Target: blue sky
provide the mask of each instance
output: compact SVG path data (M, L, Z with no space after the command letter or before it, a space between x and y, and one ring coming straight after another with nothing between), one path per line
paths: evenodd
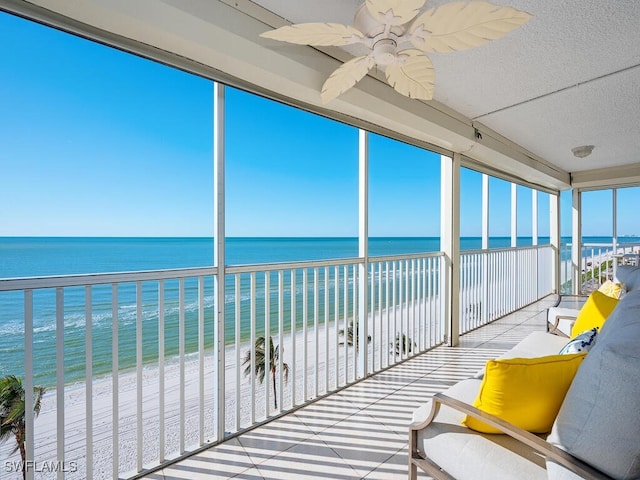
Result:
M1 13L0 17L0 103L2 110L0 117L0 236L210 236L213 230L212 143L212 114L213 82ZM233 89L227 89L226 157L227 235L231 236L357 236L357 185L358 129ZM440 156L378 135L370 135L370 235L375 236L438 236L440 221ZM481 232L480 200L481 175L463 169L461 235L478 236ZM510 183L491 178L490 235L510 235ZM601 201L610 191L588 194L584 202L598 214L584 222L585 235L606 235L611 233L611 202ZM518 235L531 235L531 190L518 186ZM548 194L539 195L539 235L548 235ZM638 233L631 222L620 219L619 234ZM566 198L563 194L563 235L570 232ZM638 188L626 196L637 198Z

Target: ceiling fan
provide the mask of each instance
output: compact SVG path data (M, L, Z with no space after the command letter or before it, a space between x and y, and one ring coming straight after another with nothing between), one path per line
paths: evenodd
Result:
M321 93L323 103L329 102L356 84L375 66L384 68L387 81L396 91L411 98L430 100L433 96L435 73L432 63L425 53L446 53L476 47L503 36L527 22L533 15L508 7L501 7L482 1L454 2L419 13L426 0L366 0L355 13L354 26L331 23L310 23L294 24L263 33L262 37L296 44L318 46L344 46L354 44L363 44L370 50L368 54L351 59L334 71L324 83Z

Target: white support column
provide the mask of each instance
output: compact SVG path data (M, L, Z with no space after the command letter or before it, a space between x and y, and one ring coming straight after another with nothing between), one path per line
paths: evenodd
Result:
M489 250L489 176L486 174L482 174L482 250ZM484 252L481 257L482 261L482 296L480 312L481 320L483 324L488 321L489 315L488 309L489 301L489 260L488 253Z
M617 189L613 187L612 192L612 251L613 255L617 254L618 237L617 226ZM615 279L617 275L617 259L612 256L613 262L612 268L613 272L613 278Z
M442 294L447 294L442 303L444 308L442 313L445 324L445 342L450 346L456 346L459 342L460 305L459 301L460 279L460 155L455 153L452 158L441 155L441 244L440 249L445 255L445 270L442 275L443 283L441 290Z
M517 184L511 182L511 247L517 247Z
M511 228L511 247L513 248L517 247L517 217L518 219L517 210L517 184L511 182L511 222L510 220ZM519 265L515 261L512 268L515 270L510 272L516 280L512 282L512 293L514 301L512 305L519 305L519 298L520 286L518 281L519 275Z
M552 288L555 293L560 293L561 289L561 268L562 262L561 255L560 210L560 195L558 191L556 195L550 194L549 199L549 204L550 210L549 214L550 224L550 243L554 253L552 263Z
M532 189L532 245L534 246L538 245L538 192L536 189Z
M214 265L217 269L217 274L214 278L214 299L215 303L214 318L214 332L215 338L214 363L215 413L215 423L217 440L223 440L225 431L225 289L225 149L225 86L215 81L214 86L214 103L213 107L214 127L214 224Z
M581 191L577 189L573 189L572 192L572 294L579 294L581 291L582 264L581 257L581 201Z
M617 227L617 189L613 187L612 192L612 210L613 208L612 217L612 236L613 250L613 254L617 253L618 236ZM614 266L615 268L615 261Z
M359 334L357 339L358 345L358 374L361 379L368 375L368 316L369 312L368 289L368 272L369 268L368 253L368 140L368 134L366 130L360 129L359 132L359 256L361 259L359 270L358 324L359 326L358 330Z
M486 174L482 174L482 249L485 250L489 248L489 180L489 176Z

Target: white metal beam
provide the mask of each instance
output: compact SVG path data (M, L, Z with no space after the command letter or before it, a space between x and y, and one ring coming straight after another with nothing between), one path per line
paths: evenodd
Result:
M599 190L616 187L635 186L640 185L640 163L582 171L576 171L571 174L571 184L574 189L578 189L582 191L589 190Z

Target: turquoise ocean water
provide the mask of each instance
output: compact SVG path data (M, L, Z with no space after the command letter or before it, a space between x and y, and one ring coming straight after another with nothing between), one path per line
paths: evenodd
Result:
M1 237L0 242L0 278L7 278L152 270L209 266L213 264L213 240L209 238L38 238ZM237 265L357 257L358 244L357 238L229 238L227 242L227 265ZM56 334L55 290L34 291L34 335L33 356L36 381L46 385L55 383L55 356ZM22 374L24 366L24 300L21 292L0 292L0 375L11 373ZM85 374L85 321L84 288L66 288L64 295L65 382L81 381ZM93 374L99 376L110 372L112 363L111 284L92 288ZM119 366L124 369L135 366L136 301L134 284L124 284L118 290L119 340ZM145 362L152 363L157 356L158 321L157 304L158 294L156 282L143 283L143 353ZM371 256L432 252L439 251L439 237L371 238L369 248ZM178 355L178 281L167 281L165 287L165 350L168 357ZM197 351L198 339L198 280L186 279L185 284L185 348L187 352ZM213 303L212 280L207 278L204 285L205 343L209 348L213 343ZM480 249L481 238L470 237L461 239L462 250ZM490 238L490 248L508 247L511 241L508 237ZM228 315L226 342L233 343L234 315ZM611 237L590 237L585 242L611 243ZM531 245L531 238L518 238L518 246ZM232 295L227 295L227 312L233 311ZM243 341L247 339L249 325L243 325ZM541 237L538 243L543 244L549 240ZM246 296L246 285L241 293ZM233 282L227 288L232 292Z

